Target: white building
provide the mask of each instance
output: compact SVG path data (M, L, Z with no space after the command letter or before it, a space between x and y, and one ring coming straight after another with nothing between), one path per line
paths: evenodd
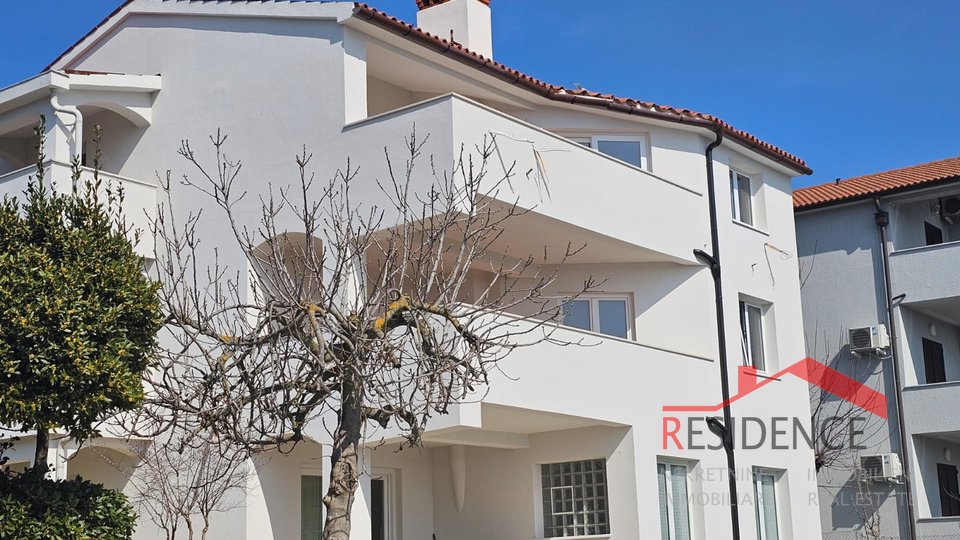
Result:
M723 539L732 537L724 451L687 448L687 418L720 413L662 411L665 405L714 405L722 401L713 279L692 250L711 251L706 150L719 134L724 138L713 154L719 244L723 254L723 306L732 393L737 391L737 368L746 356L761 374L774 374L804 357L790 180L810 171L801 160L711 116L593 92L551 86L493 61L489 4L483 0L420 0L419 29L355 3L130 0L34 78L0 90L0 185L5 193L19 192L32 170L32 128L41 112L48 118L50 168L55 178L64 178L65 163L88 147L93 124L103 125L104 172L128 187L130 214L155 207L157 171L184 172L176 151L182 139L202 141L219 128L230 135L230 154L244 159L244 188L254 191L295 173L292 157L303 144L323 158L317 173L322 178L349 155L372 178L383 175L383 146L399 147L412 127L431 135L426 151L440 163L452 163L456 148L496 134L502 155L524 172L535 167L533 149L539 149L551 191L544 201L530 185L516 184L517 196L537 207L509 234L512 247L542 251L545 241L587 243L587 249L562 271L557 297L589 275L608 276L603 294L587 301L591 322L570 320L558 337L594 339L597 347L540 347L517 351L505 361L483 402L460 406L428 427L425 448L397 451L391 440L365 455L366 476L355 512L355 537L383 539L522 539L577 535L614 539L661 538ZM816 484L810 448L773 448L769 440L758 449L736 449L742 539L808 539L820 534ZM320 500L304 495L322 486L326 447L304 442L294 453L259 462L245 505L216 520L214 538L290 540L313 537L306 528L320 516ZM787 375L732 403L733 416L809 418L807 382ZM106 438L97 452L60 443L51 455L59 475L80 475L122 489L130 487L103 463L104 451L123 461L122 445ZM664 417L680 417L682 450L663 434ZM244 253L220 252L221 261L245 269ZM208 218L201 225L215 246L219 225ZM695 444L714 443L701 421ZM156 538L150 523L142 523L136 538ZM19 455L28 461L31 441L25 439ZM184 196L181 207L196 210L199 203Z

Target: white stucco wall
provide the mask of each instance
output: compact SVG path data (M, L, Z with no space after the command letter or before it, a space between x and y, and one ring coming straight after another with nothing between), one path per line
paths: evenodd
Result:
M519 119L453 95L378 118L366 118L424 95L367 74L365 34L336 23L345 6L297 3L216 5L146 0L139 3L161 14L134 14L63 68L162 75L163 87L153 101L151 126L137 130L106 112L90 118L103 124L108 171L149 181L170 168L174 177L193 172L175 152L185 138L205 163L213 156L206 138L218 129L228 135L227 156L245 163L237 187L251 193L235 211L254 227L266 184L284 185L294 180L294 156L305 144L318 178L327 178L350 157L364 171L354 196L365 206L382 201L374 180L385 178L384 146L401 160L403 141L416 123L417 134L431 136L424 154L435 157L439 167L449 167L460 152L494 135L505 163L517 162L518 179L509 194L535 213L540 230L516 228L511 239L531 250L545 242L575 237L588 240L588 260L565 269L555 287L558 294L589 273L607 279L604 290L633 294L637 342L605 339L595 347L550 347L522 350L505 361L483 403L617 424L551 432L527 425L529 446L512 450L472 446L467 449L467 499L462 513L451 509L448 450L444 445L398 453L377 448L365 465L398 472L401 538L529 538L536 536L535 463L605 456L611 472L612 539L635 538L658 527L655 474L658 456L684 460L705 473L696 488L705 494L726 494L722 451L662 448L663 405L713 405L720 401L712 284L708 271L694 261L692 249L710 249L704 150L713 137L686 127L544 102L500 81L484 80L476 92L499 97L498 111L513 110L502 103L516 98ZM728 143L716 151L715 171L724 275L725 318L733 393L740 356L737 298L744 295L771 303L767 324L772 370L782 368L804 356L795 237L787 172ZM299 474L323 456L317 448L302 446L290 455L259 462L246 507L231 517L225 538L296 539L299 522ZM781 538L808 538L819 529L819 510L810 500L817 490L809 450L738 450L740 495L752 497L751 469L761 467L779 471ZM788 376L734 404L734 416L808 417L806 383ZM645 134L651 147L649 171L632 168L556 135L585 134ZM730 221L729 166L756 175L758 228L746 228ZM178 187L174 194L181 213L206 209L199 226L209 247L231 245L222 221L198 193ZM729 538L729 508L714 501L694 509L698 538ZM468 408L437 421L446 427L482 423ZM221 248L218 260L237 271L247 269L243 253ZM357 539L370 535L363 495L354 522ZM748 506L740 513L743 539L755 538L755 516ZM545 164L549 195L527 173L536 170L535 148ZM563 329L572 340L586 335Z

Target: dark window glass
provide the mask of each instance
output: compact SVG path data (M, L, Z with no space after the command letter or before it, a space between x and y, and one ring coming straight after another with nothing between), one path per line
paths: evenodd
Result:
M371 518L372 540L386 540L385 487L385 483L383 479L375 478L371 480Z
M322 536L322 528L323 524L322 513L322 477L315 475L305 475L301 477L301 503L300 507L301 515L301 540L320 540Z
M958 470L956 466L947 464L939 464L938 462L937 467L939 488L942 517L960 516L960 482L958 482Z
M639 141L623 141L599 140L597 144L597 150L627 163L640 167L642 166L643 143Z
M922 344L926 382L928 384L946 382L944 355L943 345L935 341L926 338L922 338Z
M928 246L942 244L943 242L943 231L938 227L928 222L924 222L925 230L926 245Z
M568 326L585 330L592 330L590 300L573 300L565 303L563 307L563 324Z

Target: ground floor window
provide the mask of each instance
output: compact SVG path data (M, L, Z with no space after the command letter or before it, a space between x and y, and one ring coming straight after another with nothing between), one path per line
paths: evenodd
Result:
M662 540L687 540L691 539L689 512L689 497L687 468L685 465L668 463L658 463L657 468L661 533Z
M544 537L565 537L606 534L610 534L606 465L604 458L591 460L544 464L540 466L542 495Z
M320 540L322 536L323 521L322 484L322 476L319 472L305 472L301 474L300 520L301 540Z
M775 475L769 472L755 471L754 476L755 497L756 503L757 535L759 540L779 540L778 529L777 499L776 492L777 480Z

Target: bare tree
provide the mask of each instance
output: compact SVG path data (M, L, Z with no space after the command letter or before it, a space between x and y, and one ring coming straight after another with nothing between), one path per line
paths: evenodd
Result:
M239 203L248 195L237 187L242 166L224 155L225 136L210 137L215 155L208 164L184 141L180 153L193 167L198 180L186 176L179 184L207 195L219 210L251 269L252 294L244 293L242 272L217 262L201 267L199 215L182 216L174 206L169 172L164 183L168 196L154 224L163 301L169 316L167 352L150 380L148 402L134 431L158 431L174 425L188 433L208 430L251 451L287 447L303 439L307 424L334 417L328 428L332 444L323 539L348 540L351 527L350 514L360 474L358 455L368 424L395 431L410 445L417 445L431 417L446 413L453 403L480 399L498 362L513 350L549 342L571 345L552 338L562 303L546 293L564 262L582 248L568 245L563 253L512 253L504 235L515 219L529 212L510 194L514 168L500 165L492 137L473 148L462 147L455 162L441 170L431 157L422 168L424 142L413 132L405 139L403 162L399 168L385 148L387 171L382 179L363 179L366 187L377 185L378 204L355 196L359 169L349 161L328 181L315 181L306 149L297 158L298 183L261 194L260 217L251 224ZM589 277L568 298L598 286Z
M855 473L856 491L854 503L854 509L861 524L861 529L867 539L872 540L881 540L881 516L879 512L880 502L880 495L872 490L870 481L865 478L859 464L859 454L855 455Z
M880 373L880 364L868 357L859 358L852 355L839 338L836 343L831 343L825 332L821 335L818 326L813 329L814 340L807 347L811 357L832 368L824 385L810 385L811 419L814 435L814 455L816 472L849 462L859 455L860 447L870 443L886 427L883 420L850 401L834 395L823 387L837 387L830 383L830 378L840 378L839 371L845 366L850 367L846 376L866 384L868 379ZM880 394L875 394L874 399L879 399ZM843 335L842 328L839 335Z
M135 490L133 501L143 513L164 532L166 540L175 540L182 524L186 528L188 540L205 540L209 531L212 516L242 506L251 472L240 449L222 441L197 437L188 444L182 439L167 438L151 441L131 441L128 446L139 459L132 467L123 463L117 463L104 453L102 457L128 475ZM195 520L199 518L201 529L196 531Z

